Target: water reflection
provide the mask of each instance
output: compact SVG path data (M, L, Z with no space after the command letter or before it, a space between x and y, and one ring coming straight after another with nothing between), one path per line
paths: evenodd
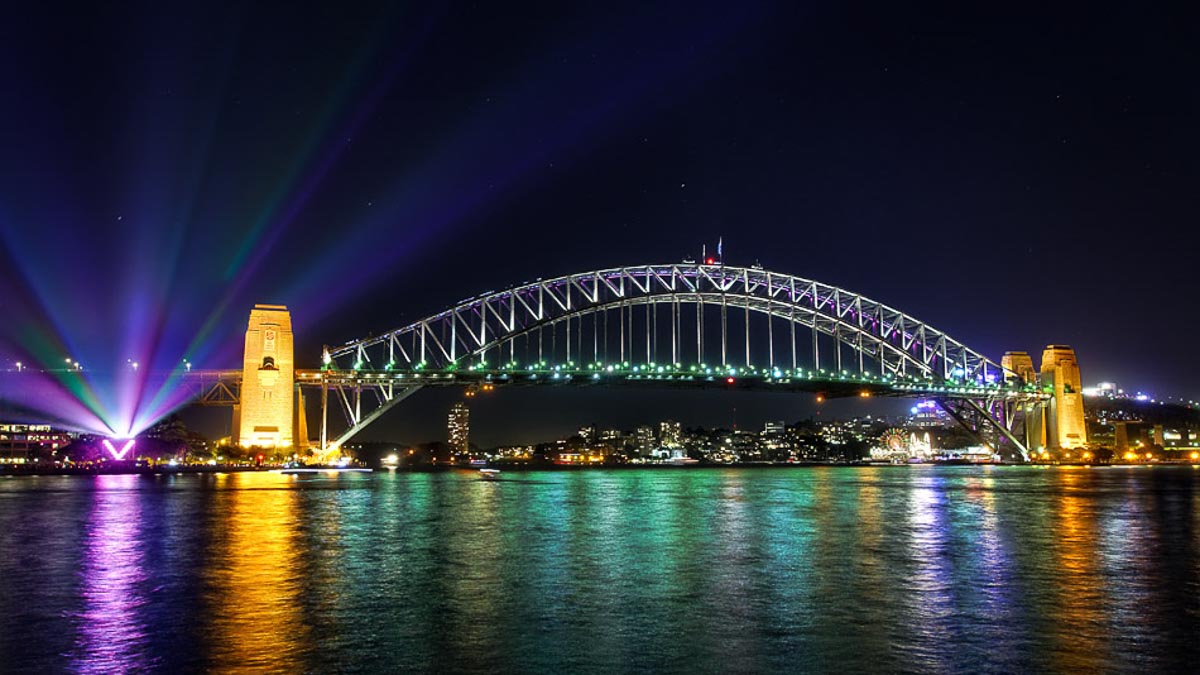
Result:
M301 591L304 581L299 575L300 551L297 545L297 531L300 518L297 509L299 491L293 489L290 477L264 472L217 476L213 499L220 502L224 517L214 535L212 558L208 565L206 619L210 623L205 633L210 639L211 667L221 670L255 670L298 671L303 669L306 651L311 648L308 627L303 620L300 602Z
M492 484L458 473L299 479L270 474L157 479L126 477L32 480L0 492L0 614L0 670L190 671L361 672L448 671L561 673L600 668L627 671L871 671L1028 672L1042 669L1183 671L1195 664L1200 623L1200 472L1173 470L903 468L878 469L623 471L563 473Z
M1062 491L1058 501L1055 521L1054 574L1058 596L1051 623L1056 624L1054 656L1057 667L1074 670L1097 671L1110 661L1105 587L1099 574L1099 561L1097 553L1098 529L1091 477L1087 468L1063 468L1056 477Z
M146 574L143 564L145 542L140 539L141 513L137 485L138 477L131 475L95 476L95 491L87 525L81 584L82 611L78 618L77 642L73 669L80 672L140 671L153 667L154 663L143 651L149 629L142 621L137 609L147 601L141 586Z

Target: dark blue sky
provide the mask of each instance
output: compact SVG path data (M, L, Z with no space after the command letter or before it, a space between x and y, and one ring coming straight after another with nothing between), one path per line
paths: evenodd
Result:
M1097 6L741 2L613 5L481 3L419 7L358 3L296 9L291 3L235 9L212 5L10 9L0 28L0 227L23 276L7 288L103 291L105 284L161 288L162 343L171 346L204 331L199 350L217 366L232 366L250 304L281 301L294 309L301 365L315 365L321 346L392 328L473 294L531 279L607 266L676 260L723 235L729 263L752 263L838 285L901 308L997 359L1006 348L1035 352L1051 341L1075 346L1086 383L1110 378L1127 387L1196 398L1200 366L1192 357L1198 205L1197 16L1138 2ZM479 405L496 407L494 430L520 410L570 401L558 420L633 423L647 404L702 418L745 406L744 419L807 415L808 401L655 396L632 403L600 395L521 394ZM421 427L399 411L382 431ZM99 262L125 273L80 275L79 268Z

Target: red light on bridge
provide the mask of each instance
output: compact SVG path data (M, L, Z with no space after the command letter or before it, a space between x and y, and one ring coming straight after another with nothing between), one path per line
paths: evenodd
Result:
M705 259L705 264L711 265L715 264L715 258L709 257Z
M733 384L735 382L735 378L731 377L727 377L726 381L728 385L729 384Z

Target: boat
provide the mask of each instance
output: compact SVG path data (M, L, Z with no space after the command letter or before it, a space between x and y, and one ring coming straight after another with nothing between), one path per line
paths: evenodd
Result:
M480 478L484 480L497 480L501 471L498 469L484 468L479 470Z

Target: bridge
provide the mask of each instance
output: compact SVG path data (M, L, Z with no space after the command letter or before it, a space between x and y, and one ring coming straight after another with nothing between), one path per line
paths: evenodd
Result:
M784 273L707 261L618 267L532 281L502 291L481 293L436 314L382 334L324 349L320 370L295 370L296 387L319 392L321 400L320 448L338 447L422 387L457 386L473 391L503 386L573 386L707 388L812 393L819 397L916 397L932 399L985 444L1028 458L1032 434L1031 419L1043 415L1054 394L1026 375L1013 372L935 328L895 308L841 288ZM202 403L225 404L237 401L240 371L189 373ZM329 408L340 407L346 426L334 436L329 421Z

